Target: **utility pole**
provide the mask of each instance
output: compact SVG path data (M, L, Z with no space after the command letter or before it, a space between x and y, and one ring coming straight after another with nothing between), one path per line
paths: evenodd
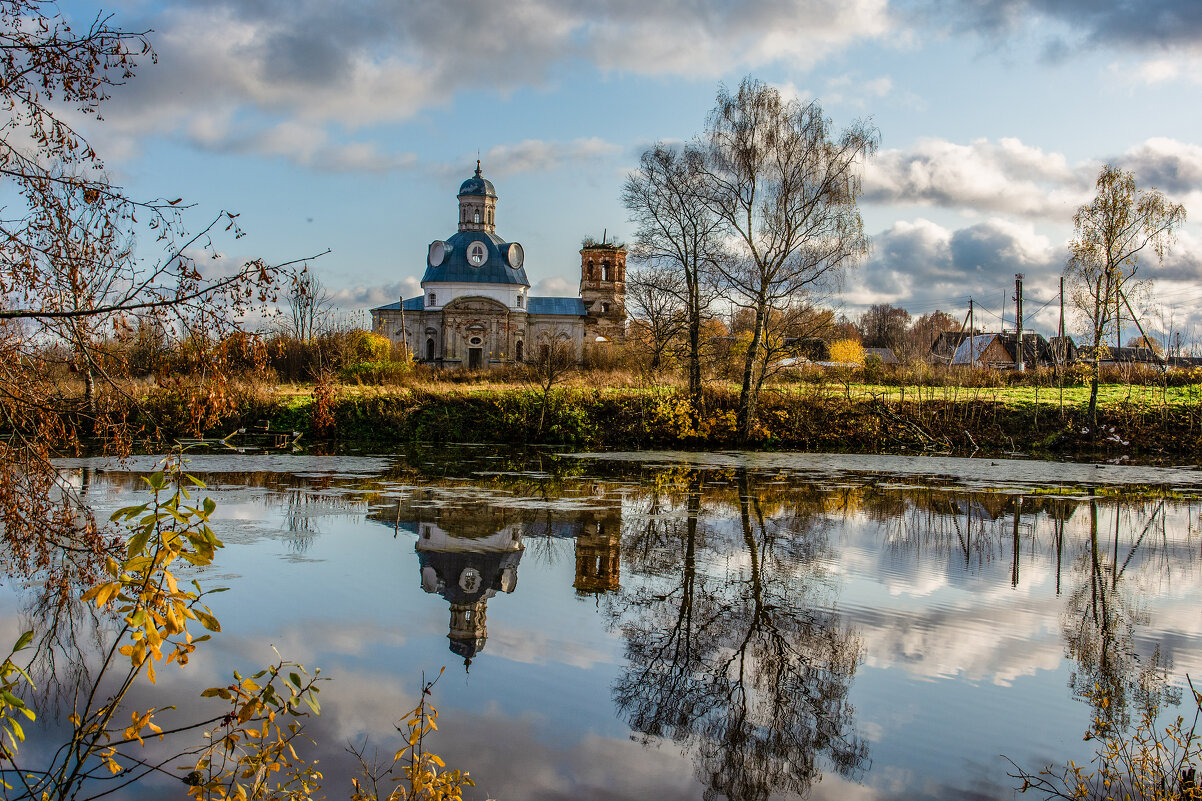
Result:
M1121 347L1121 308L1120 303L1122 299L1122 289L1116 283L1115 311L1116 317L1116 341L1115 343L1116 349Z
M969 323L969 327L968 331L969 335L970 353L970 368L975 367L975 332L974 309L974 301L970 296Z
M400 320L401 324L402 344L403 352L406 360L410 359L410 354L407 341L407 331L405 318L404 299L403 292L401 296Z
M1151 343L1143 329L1141 324L1133 309L1130 306L1129 301L1123 291L1118 289L1119 298L1127 307L1146 347L1150 345ZM1167 372L1168 364L1166 359L1163 355L1156 353L1155 348L1149 348L1157 358L1162 370L1162 373Z
M1023 342L1023 331L1022 308L1023 299L1022 292L1022 288L1023 274L1015 274L1016 296L1016 330L1017 334L1016 351L1016 369L1020 372L1025 371L1025 356Z
M1059 280L1059 300L1060 314L1058 330L1058 335L1059 343L1057 349L1057 360L1061 362L1061 350L1067 343L1064 342L1065 333L1064 322L1064 278L1062 275Z
M1059 301L1060 313L1057 343L1055 351L1056 363L1056 374L1059 396L1060 413L1063 420L1063 383L1064 371L1067 361L1067 343L1065 339L1064 318L1064 279L1063 274L1059 280ZM1058 572L1059 570L1059 551L1058 553ZM1057 591L1059 594L1059 585Z

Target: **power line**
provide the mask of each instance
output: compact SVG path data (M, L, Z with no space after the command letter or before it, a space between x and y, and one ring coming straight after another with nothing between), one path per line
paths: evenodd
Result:
M1046 302L1037 309L1029 314L1032 319L1041 311L1059 300L1058 296L1053 297L1053 298Z

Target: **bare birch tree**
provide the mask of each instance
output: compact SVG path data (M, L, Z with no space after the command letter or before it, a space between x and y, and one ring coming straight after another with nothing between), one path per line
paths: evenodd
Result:
M1072 302L1084 321L1093 351L1091 387L1088 415L1095 426L1100 365L1105 337L1113 330L1121 306L1128 306L1132 289L1135 285L1140 254L1148 249L1161 261L1175 239L1175 232L1186 219L1185 207L1171 202L1156 189L1138 190L1133 174L1107 163L1098 176L1096 197L1088 204L1081 206L1074 216L1075 235L1069 244L1070 255L1063 274L1071 288Z
M738 436L746 441L752 436L760 383L757 375L770 311L805 299L806 294L838 285L846 271L868 253L868 242L856 203L860 190L859 166L878 148L878 132L865 120L857 120L836 137L818 102L783 98L778 90L748 76L733 94L722 88L708 124L702 198L707 206L724 224L734 243L734 255L717 263L733 301L753 311L754 325L746 354L737 417Z

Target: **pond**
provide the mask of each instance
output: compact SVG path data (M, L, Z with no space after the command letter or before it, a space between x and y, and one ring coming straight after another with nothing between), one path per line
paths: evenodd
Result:
M431 748L477 780L471 798L521 799L1014 798L1009 759L1034 770L1050 761L1089 761L1092 743L1082 742L1101 687L1110 698L1107 714L1134 715L1142 703L1179 703L1187 675L1202 676L1201 473L1194 469L909 457L720 453L555 454L463 447L395 456L194 456L187 470L204 479L217 506L213 526L225 544L213 565L185 576L230 591L210 598L224 631L198 648L187 668L161 667L157 686L138 687L138 704L195 710L199 691L271 662L275 653L323 671L322 714L308 722L306 754L320 758L329 798L346 797L355 767L348 742L391 754L398 746L394 723L417 702L419 684L447 667L432 692L440 723ZM140 476L154 469L154 458L141 457L121 464L95 459L64 461L61 468L102 518L144 496ZM32 621L33 588L7 586L3 593L7 643ZM184 793L165 779L144 785L144 798ZM46 721L68 692L41 698Z

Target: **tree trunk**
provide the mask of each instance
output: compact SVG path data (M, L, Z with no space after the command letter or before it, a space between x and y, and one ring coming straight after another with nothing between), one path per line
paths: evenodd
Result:
M95 390L95 382L91 365L85 360L83 367L84 379L85 402L88 416L85 429L90 436L96 436L98 416L98 408Z
M1103 337L1105 332L1107 301L1109 290L1109 280L1099 279L1094 299L1093 340L1093 357L1090 399L1088 409L1088 417L1092 434L1096 440L1097 417L1096 410L1098 388L1100 369L1100 351L1104 344Z
M702 388L700 362L700 320L690 313L689 333L688 370L689 394L695 413L700 413Z
M1097 401L1099 381L1100 365L1100 346L1095 346L1093 364L1091 383L1091 390L1088 411L1088 415L1090 422L1091 430L1095 438L1097 434L1096 430L1097 426Z
M701 405L702 395L700 358L701 318L700 288L696 268L695 266L691 275L687 276L689 297L688 304L688 365L689 395L692 411L694 429L696 429L702 413Z
M95 378L91 356L84 342L83 334L78 326L73 326L73 332L75 336L75 344L76 358L84 383L84 403L86 411L86 419L84 429L88 436L95 436L97 428L98 412L98 404L96 396Z
M753 380L766 314L766 300L762 295L756 299L755 319L752 336L746 356L744 373L739 403L736 416L737 437L740 442L744 443L750 440L755 417L757 396L756 387Z

